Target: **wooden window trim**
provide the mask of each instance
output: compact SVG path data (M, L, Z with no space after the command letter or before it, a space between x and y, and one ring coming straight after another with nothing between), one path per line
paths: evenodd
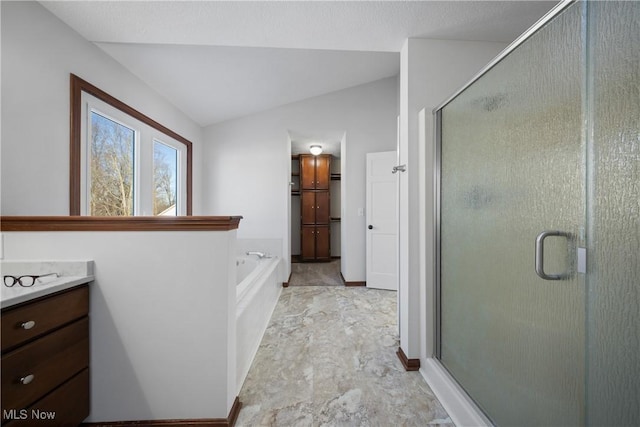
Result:
M0 231L5 232L14 231L18 232L33 231L218 231L233 230L238 228L242 216L186 216L172 217L150 216L114 217L75 216L2 216L0 220Z
M183 137L147 116L74 74L70 74L70 216L81 216L81 158L82 140L81 136L82 110L81 92L87 93L172 138L186 146L186 212L188 216L192 216L192 143Z

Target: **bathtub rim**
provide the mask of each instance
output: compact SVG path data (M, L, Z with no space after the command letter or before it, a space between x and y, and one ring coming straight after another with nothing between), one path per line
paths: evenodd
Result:
M241 311L238 303L246 298L250 297L253 293L251 291L254 287L253 285L264 275L266 276L275 270L279 264L281 259L276 256L269 258L257 259L257 265L241 282L236 285L236 303L238 310L236 311ZM251 259L249 256L241 256L236 259L248 258Z

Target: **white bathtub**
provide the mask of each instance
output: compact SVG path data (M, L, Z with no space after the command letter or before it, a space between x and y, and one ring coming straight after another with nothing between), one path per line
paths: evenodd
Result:
M236 261L237 274L236 276L237 284L236 293L238 302L243 295L248 290L255 280L256 277L261 274L262 269L256 268L267 264L259 262L265 260L258 260L256 256L251 257L247 256L248 257L238 257Z
M237 282L236 292L237 298L236 321L236 366L237 389L238 395L249 370L282 290L282 283L280 278L281 258L276 257L259 259L255 256L243 256L236 259L237 272Z

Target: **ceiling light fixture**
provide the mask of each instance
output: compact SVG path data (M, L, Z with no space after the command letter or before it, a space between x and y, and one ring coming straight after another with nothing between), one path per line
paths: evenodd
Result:
M313 155L317 155L321 154L323 150L321 145L311 145L309 149L311 154Z

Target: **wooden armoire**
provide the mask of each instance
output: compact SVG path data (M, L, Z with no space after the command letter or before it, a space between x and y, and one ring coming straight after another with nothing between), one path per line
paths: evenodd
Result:
M330 171L331 155L309 155L303 154L299 156L300 166L301 225L301 261L327 261L331 260L330 241Z

